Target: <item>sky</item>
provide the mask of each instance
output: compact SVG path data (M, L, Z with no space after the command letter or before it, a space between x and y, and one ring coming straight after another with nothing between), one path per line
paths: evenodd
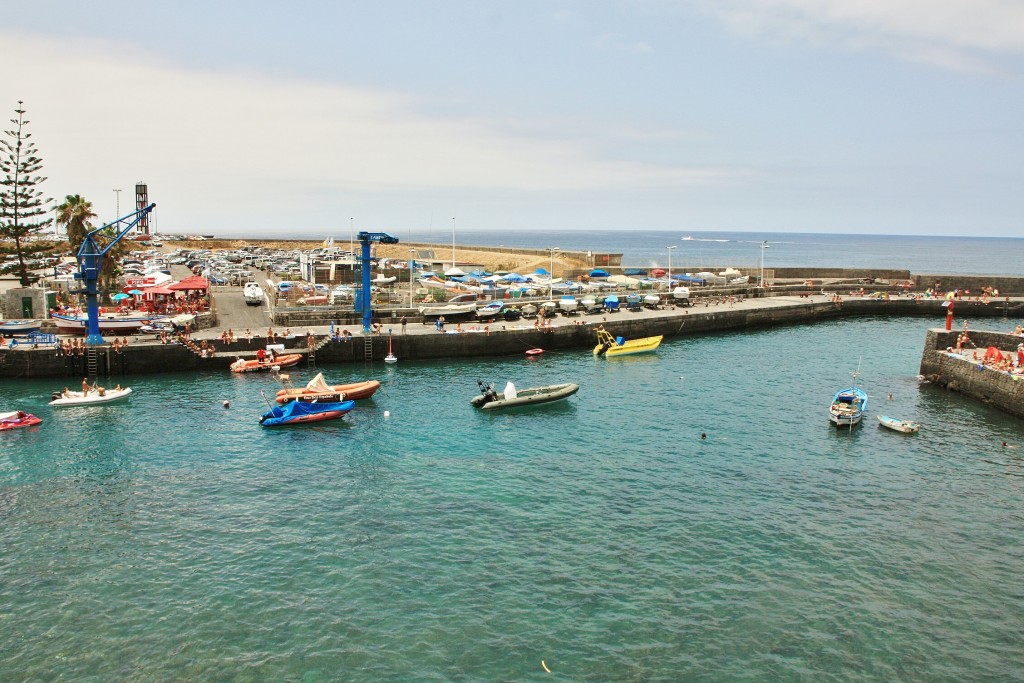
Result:
M81 193L105 221L130 212L136 182L147 182L159 231L225 234L347 234L352 230L413 231L455 228L469 230L662 230L1020 236L1024 211L1024 4L1016 0L433 0L267 2L260 0L146 2L34 0L7 10L0 34L1 90L11 119L21 99L48 179L41 188L54 199Z

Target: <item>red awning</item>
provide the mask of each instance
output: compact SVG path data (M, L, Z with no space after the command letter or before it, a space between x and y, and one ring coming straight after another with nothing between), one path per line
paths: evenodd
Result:
M156 286L145 289L144 293L148 294L167 295L173 295L177 292L169 288L161 286Z
M199 276L191 276L179 282L169 285L169 289L177 291L198 290L209 290L209 283L207 279Z

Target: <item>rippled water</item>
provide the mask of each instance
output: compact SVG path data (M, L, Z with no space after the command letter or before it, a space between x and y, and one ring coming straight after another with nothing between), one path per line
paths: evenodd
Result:
M341 422L287 430L263 430L256 421L271 378L214 374L131 378L135 392L126 405L56 411L45 407L53 382L1 382L2 402L34 411L46 420L36 431L0 433L0 680L404 681L499 680L643 681L711 680L958 681L1021 680L1024 449L1002 447L1024 443L1021 422L916 380L926 322L873 319L667 341L655 356L595 361L587 351L472 361L325 368L333 382L378 377L385 387ZM494 415L469 407L478 379L520 386L578 380L582 389L567 402ZM829 427L826 405L859 362L871 403L865 424L849 433ZM916 437L882 431L873 421L879 412L923 421Z

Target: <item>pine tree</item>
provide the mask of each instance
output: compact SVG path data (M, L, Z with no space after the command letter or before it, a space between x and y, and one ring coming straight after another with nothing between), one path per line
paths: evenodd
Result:
M53 200L43 197L43 192L35 188L47 179L33 174L42 169L42 160L36 156L35 144L27 141L32 135L22 130L30 122L24 119L25 111L20 100L16 110L17 118L10 120L16 128L5 131L8 139L0 140L0 238L13 240L19 263L19 275L22 286L28 286L30 281L24 258L28 238L50 224L50 218L39 220L48 213L47 204Z

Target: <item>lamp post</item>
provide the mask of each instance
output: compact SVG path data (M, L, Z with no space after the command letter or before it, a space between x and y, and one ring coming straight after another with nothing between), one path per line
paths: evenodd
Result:
M113 189L116 199L116 217L119 223L120 219L119 197L121 189Z
M760 287L764 289L764 250L768 247L768 243L765 241L761 241L759 246L761 251L760 276Z
M672 286L672 252L678 245L667 246L668 254L668 282L667 289L671 294Z
M553 259L555 253L560 252L560 248L556 247L549 247L549 254L550 258L549 263L549 299L553 299Z
M354 248L354 218L350 216L350 257L354 258L355 253Z
M455 245L455 217L452 217L452 268L456 268Z
M409 260L410 296L410 309L414 304L414 294L413 279L414 261L416 250L414 249L409 249L410 256Z

